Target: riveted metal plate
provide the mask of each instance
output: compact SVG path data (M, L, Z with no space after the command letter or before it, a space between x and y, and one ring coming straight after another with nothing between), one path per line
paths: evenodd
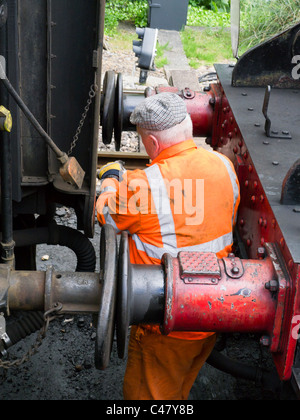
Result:
M225 269L227 276L234 279L238 279L242 277L244 273L244 270L242 262L239 258L233 257L229 257L227 258L223 258Z
M185 283L210 284L217 284L219 279L221 278L221 271L217 256L213 253L189 252L180 252L178 256L180 270L180 274Z

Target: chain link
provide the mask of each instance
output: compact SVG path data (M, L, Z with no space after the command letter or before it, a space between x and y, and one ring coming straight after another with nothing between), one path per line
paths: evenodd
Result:
M14 361L4 361L0 359L0 368L5 369L9 369L13 367L18 367L25 363L29 361L31 357L37 353L45 338L49 327L50 322L54 320L58 315L58 314L62 309L63 305L59 302L54 305L54 307L46 312L45 311L44 317L44 321L45 321L43 326L38 333L37 338L35 342L23 357Z
M90 88L89 95L89 97L80 121L77 129L72 141L71 146L67 154L68 154L69 157L71 155L73 150L76 146L82 129L87 116L89 110L94 98L95 97L98 90L98 86L96 84L92 84Z

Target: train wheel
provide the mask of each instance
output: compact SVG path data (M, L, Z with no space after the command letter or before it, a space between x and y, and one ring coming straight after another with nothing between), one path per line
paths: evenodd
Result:
M115 231L113 227L109 225L104 225L101 231L100 252L100 281L102 281L102 289L99 314L98 319L95 354L95 364L97 369L102 370L106 369L109 363L112 347L115 328L115 318L117 289L117 240Z
M124 103L123 90L123 78L121 73L119 73L117 77L116 91L115 106L115 112L114 131L115 143L116 151L119 151L121 146L121 142L123 127L124 106L123 101Z
M105 145L111 144L114 126L114 120L115 102L116 92L115 71L107 71L105 74L103 84L103 98L101 114L102 136L102 140Z

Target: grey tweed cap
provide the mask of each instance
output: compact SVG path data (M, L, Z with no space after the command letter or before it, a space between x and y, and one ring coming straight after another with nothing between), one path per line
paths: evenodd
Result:
M148 130L159 131L166 130L179 124L187 117L187 108L184 100L174 93L165 92L147 98L137 106L131 115L130 120L133 125L137 125Z

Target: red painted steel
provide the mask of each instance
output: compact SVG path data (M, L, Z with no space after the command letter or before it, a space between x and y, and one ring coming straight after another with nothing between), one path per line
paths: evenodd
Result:
M234 332L257 333L272 335L273 331L277 303L270 292L265 286L270 280L277 278L271 258L263 260L241 260L237 258L230 258L229 261L218 260L214 254L196 253L189 253L190 272L182 268L182 259L187 257L181 253L177 259L166 255L164 261L166 272L166 286L165 317L163 327L163 331L166 335L172 331ZM240 274L239 278L236 278L238 269Z

